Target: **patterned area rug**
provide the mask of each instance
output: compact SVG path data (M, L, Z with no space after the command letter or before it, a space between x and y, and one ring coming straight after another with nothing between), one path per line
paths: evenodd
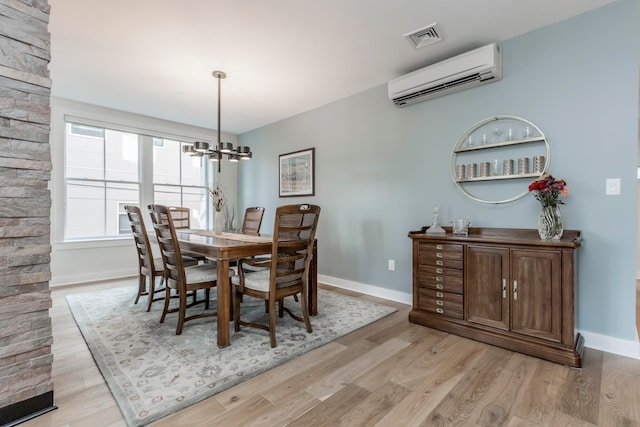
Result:
M296 322L287 315L277 319L276 330L278 345L274 350L270 346L268 332L252 328L244 328L237 334L231 329L231 345L223 349L217 348L215 317L187 322L180 337L175 335L177 313L168 315L163 325L159 323L163 303L154 303L152 312L146 313L146 298L134 306L136 288L134 286L67 296L72 313L97 364L112 392L129 426L142 426L217 393L379 319L395 311L394 308L320 289L318 293L319 314L311 318L314 333L308 334L303 323ZM268 323L263 301L245 297L242 308L243 318ZM286 305L299 313L299 304L290 299ZM194 312L203 309L193 306Z

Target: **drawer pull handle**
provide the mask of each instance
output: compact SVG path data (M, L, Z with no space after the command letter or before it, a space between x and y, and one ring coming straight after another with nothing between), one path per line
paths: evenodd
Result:
M438 283L437 285L436 283L436 288L440 290L443 290L444 288L443 284Z
M441 260L437 260L436 263L438 266L443 266L443 261Z
M436 272L437 274L441 274L443 273L443 269L441 268L436 268Z
M443 245L441 244L437 244L436 247L436 249L441 250L443 249Z
M442 300L436 300L436 304L440 306L443 306L444 305Z
M437 314L438 313L443 314L444 312L444 310L442 308L438 307L436 309Z
M517 280L514 280L513 287L514 285L513 295L513 299L517 301L518 297L518 287Z
M445 297L444 296L443 292L436 292L436 297L441 298Z
M436 255L437 258L443 258L443 254L441 252L437 252Z
M441 276L436 276L436 281L442 282L443 281L443 277Z

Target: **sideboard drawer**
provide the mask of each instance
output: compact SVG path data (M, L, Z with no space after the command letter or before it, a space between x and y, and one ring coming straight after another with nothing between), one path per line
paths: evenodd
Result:
M464 271L461 269L442 267L435 266L429 265L418 265L418 273L421 275L427 275L425 274L444 276L452 278L457 278L462 279L464 275Z
M463 278L425 273L421 273L418 277L418 283L421 289L424 287L440 291L462 294L463 292Z
M463 252L463 245L459 244L446 243L428 242L420 242L419 247L419 251L436 251L457 253L461 255Z
M463 296L459 294L421 288L418 293L418 309L425 310L432 313L439 314L456 318L461 319L463 318Z
M419 248L418 257L418 264L449 268L462 269L463 267L463 254L462 245L444 244L421 244Z

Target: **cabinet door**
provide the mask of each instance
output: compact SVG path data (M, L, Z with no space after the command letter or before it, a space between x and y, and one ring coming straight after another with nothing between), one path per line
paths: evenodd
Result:
M509 250L505 248L486 247L468 245L466 254L465 285L464 301L466 320L471 322L507 330L509 329L509 290L507 290L509 274Z
M559 342L561 338L561 255L559 251L523 250L513 249L511 253L512 300L511 313L511 328L513 332Z

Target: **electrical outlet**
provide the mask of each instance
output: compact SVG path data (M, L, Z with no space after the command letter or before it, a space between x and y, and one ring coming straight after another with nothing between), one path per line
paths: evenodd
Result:
M388 259L388 270L393 271L395 271L395 260L390 259L389 261Z
M614 178L612 179L606 179L606 195L620 195L621 193L621 180L618 178Z

